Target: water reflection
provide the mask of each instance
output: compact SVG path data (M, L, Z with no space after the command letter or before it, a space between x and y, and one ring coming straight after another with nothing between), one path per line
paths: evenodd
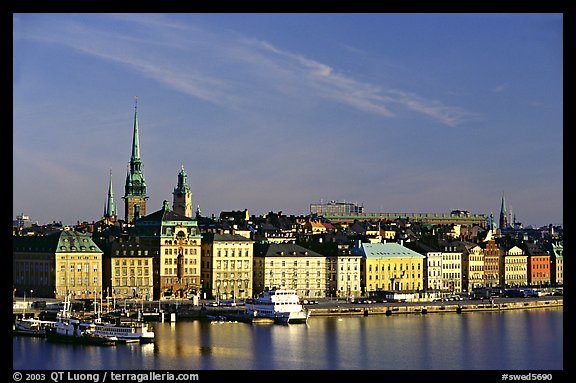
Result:
M13 337L14 369L124 369L175 370L490 370L498 369L553 370L563 368L563 321L562 308L498 313L439 314L329 318L312 317L307 325L288 325L250 324L226 322L180 321L176 323L153 323L157 338L154 344L133 344L110 347L81 346L49 343L42 339Z

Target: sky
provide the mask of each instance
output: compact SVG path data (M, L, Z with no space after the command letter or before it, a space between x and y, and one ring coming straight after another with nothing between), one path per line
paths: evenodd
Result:
M368 213L447 213L456 209L498 217L502 196L518 221L525 226L563 225L563 15L558 13L171 13L14 13L13 20L13 217L23 213L39 224L57 221L67 225L100 220L106 204L110 172L120 218L124 219L124 185L131 154L135 100L137 96L141 157L148 195L147 214L161 209L164 200L170 201L182 165L187 173L195 211L198 206L203 216L244 209L257 215L273 212L306 216L312 203L340 201L360 203Z

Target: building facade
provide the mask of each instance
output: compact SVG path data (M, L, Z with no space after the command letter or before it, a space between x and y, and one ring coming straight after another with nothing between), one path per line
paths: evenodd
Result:
M62 299L69 295L74 299L89 299L100 298L103 290L102 269L102 251L92 240L90 236L73 230L62 230L64 231L45 236L13 236L13 283L17 293L22 292L29 296L53 297Z
M301 298L326 298L328 288L326 275L327 265L326 256L293 243L255 243L254 248L254 270L253 274L254 286L254 294L259 296L265 289L280 288L294 289Z
M528 285L528 258L523 249L517 246L514 246L506 250L504 255L501 259L501 275L500 286L505 288L510 287L519 287Z
M362 255L362 280L365 281L363 287L365 294L369 294L374 291L419 292L423 290L424 286L424 256L398 243L362 243L357 245L354 251Z
M234 234L225 234L210 233L203 234L201 250L201 273L202 292L206 297L227 300L248 298L253 296L253 241L245 236Z
M196 221L190 218L171 211L168 203L165 199L162 209L134 221L135 228L134 235L138 235L148 249L153 248L159 249L155 262L154 276L158 283L159 298L187 298L200 293L201 275L201 238Z

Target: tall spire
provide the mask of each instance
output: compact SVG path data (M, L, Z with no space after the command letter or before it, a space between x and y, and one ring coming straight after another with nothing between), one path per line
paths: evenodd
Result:
M112 170L110 169L108 196L108 197L105 216L109 218L111 217L115 217L117 215L113 192L112 181Z
M499 223L500 229L502 229L508 226L508 219L506 209L506 204L504 194L503 192L502 197Z
M125 194L123 198L125 201L125 219L127 223L131 223L135 220L145 215L146 211L146 199L148 198L146 194L146 185L142 168L142 164L140 156L139 137L137 106L138 97L135 97L134 125L133 130L132 150L125 186Z
M135 96L135 107L134 118L133 135L132 152L131 157L131 161L139 161L140 159L139 139L138 124L138 119L137 104L138 98L139 97Z

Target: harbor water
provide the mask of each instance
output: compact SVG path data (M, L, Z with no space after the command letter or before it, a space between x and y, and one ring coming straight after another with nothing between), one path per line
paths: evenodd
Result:
M178 320L174 322L152 322L156 335L156 342L148 344L129 344L110 347L51 343L41 338L13 336L13 370L314 370L563 370L563 308L546 308L541 309L496 312L452 313L420 315L321 317L311 317L307 324L282 325L198 320Z

